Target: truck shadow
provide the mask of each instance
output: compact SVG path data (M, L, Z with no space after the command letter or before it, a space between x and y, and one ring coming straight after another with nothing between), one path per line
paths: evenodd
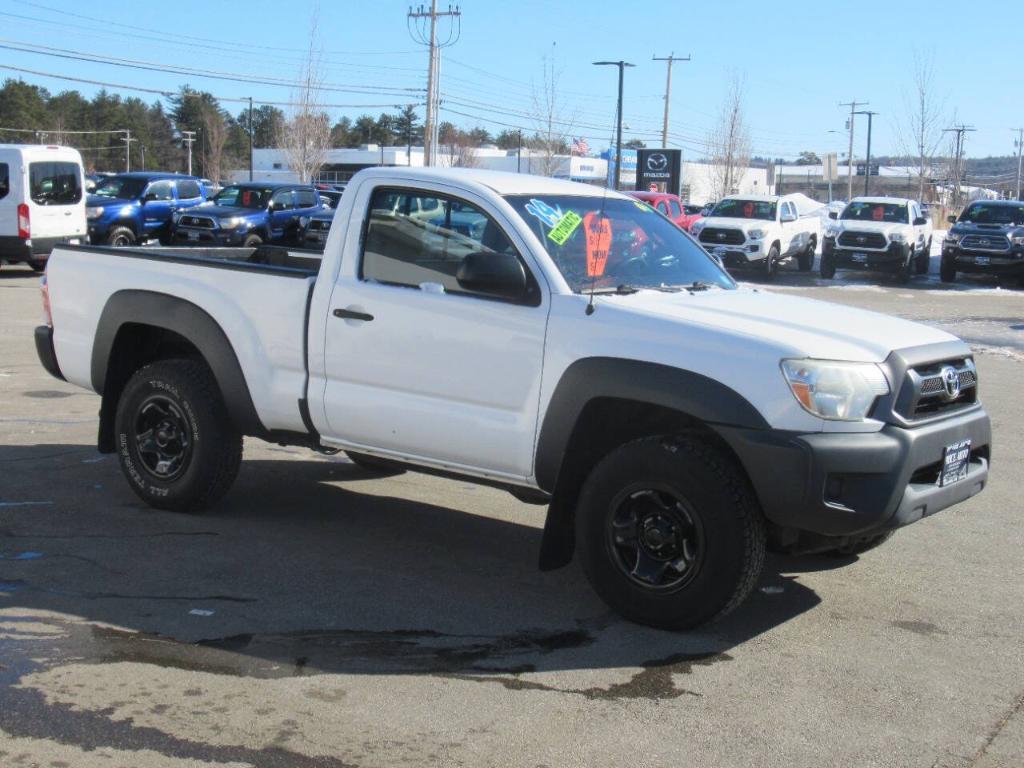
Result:
M522 677L525 672L638 668L628 683L569 691L592 698L666 698L692 693L672 678L698 666L730 660L730 650L816 607L820 598L793 573L788 559L770 558L758 590L730 616L695 631L671 633L633 625L611 614L596 598L576 566L545 574L536 569L544 508L524 506L504 493L463 483L430 479L452 508L420 501L425 487L402 476L380 480L339 457L246 461L236 486L217 509L200 517L155 511L140 504L123 481L115 457L102 457L85 445L0 446L0 608L64 624L68 645L61 654L99 663L134 661L175 668L261 678L336 673L443 675L494 683L513 689L543 689L544 683Z

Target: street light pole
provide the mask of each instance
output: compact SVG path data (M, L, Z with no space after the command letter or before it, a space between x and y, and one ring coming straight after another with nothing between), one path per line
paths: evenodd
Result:
M873 116L880 113L873 111L866 110L855 112L859 114L867 115L868 119L867 143L866 154L865 173L864 194L867 197L869 190L871 151L872 121Z
M618 61L604 61L592 62L596 66L618 66L618 90L616 136L616 161L613 185L614 190L619 190L621 176L622 150L623 93L624 75L624 67L634 67L634 64L620 60Z

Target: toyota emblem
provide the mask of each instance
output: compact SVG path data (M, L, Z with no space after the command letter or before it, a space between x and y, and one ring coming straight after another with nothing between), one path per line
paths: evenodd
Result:
M860 244L864 244L866 241L866 237L864 236L858 236L856 241Z
M719 232L717 235L718 239L723 240L725 240L727 236L725 232Z
M990 245L990 240L988 239L980 239L979 241L979 245L984 246Z
M941 376L943 384L945 395L948 400L955 400L960 394L960 381L959 372L951 366L945 366L941 371Z

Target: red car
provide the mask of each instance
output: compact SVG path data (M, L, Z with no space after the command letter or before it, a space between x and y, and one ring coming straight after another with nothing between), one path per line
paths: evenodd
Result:
M678 196L670 193L634 191L625 193L633 197L646 202L672 220L683 229L688 232L696 221L702 218L700 206L683 205Z

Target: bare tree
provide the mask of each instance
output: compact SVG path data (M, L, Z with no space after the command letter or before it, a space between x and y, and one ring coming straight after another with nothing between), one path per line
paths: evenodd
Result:
M221 173L224 149L228 136L228 131L224 114L218 106L210 104L204 104L201 109L200 116L203 133L203 140L201 145L202 159L202 166L208 178L216 181L223 177Z
M707 150L712 164L711 177L715 193L719 199L728 195L738 189L749 161L751 152L750 134L745 120L743 100L744 96L744 87L742 81L734 77L721 109L717 123L708 136L707 141Z
M914 158L917 170L918 200L924 200L926 180L935 173L934 167L943 139L943 128L945 104L943 98L937 96L934 82L933 59L914 52L914 81L912 91L904 92L904 119L896 125L897 142L903 155Z
M543 58L542 65L542 82L540 88L535 85L533 95L533 120L536 126L536 133L529 143L536 161L532 171L544 176L554 176L561 164L558 156L568 153L571 139L570 134L576 117L574 113L568 114L564 111L559 93L559 87L561 72L555 68L554 57L550 55Z
M289 169L303 182L311 182L324 163L327 151L330 147L331 127L329 117L322 107L322 53L316 41L316 16L312 22L307 56L301 68L298 82L291 95L291 103L285 119L278 128L277 145L283 152Z

